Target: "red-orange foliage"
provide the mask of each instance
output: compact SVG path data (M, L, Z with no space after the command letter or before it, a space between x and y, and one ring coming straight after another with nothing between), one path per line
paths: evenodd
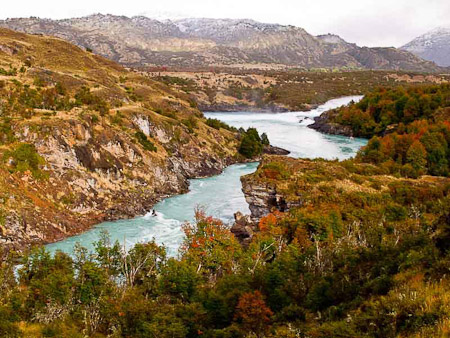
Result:
M266 331L270 323L273 313L269 307L266 304L263 298L263 295L258 291L251 292L245 293L240 297L238 304L236 308L235 319L240 321L243 328L248 332L252 332L259 335Z
M206 216L202 210L196 210L196 223L187 223L183 225L183 229L186 236L180 250L184 258L188 259L194 264L198 264L198 272L208 272L213 274L231 271L233 262L234 256L239 250L240 246L232 234L229 228L221 220Z

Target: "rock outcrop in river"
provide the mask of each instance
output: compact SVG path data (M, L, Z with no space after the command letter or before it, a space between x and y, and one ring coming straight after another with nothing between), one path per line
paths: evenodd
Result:
M335 135L349 136L353 136L353 132L350 126L343 125L338 123L334 122L334 119L339 112L336 110L331 110L326 112L325 112L319 116L314 118L314 123L307 126L310 128L323 133Z

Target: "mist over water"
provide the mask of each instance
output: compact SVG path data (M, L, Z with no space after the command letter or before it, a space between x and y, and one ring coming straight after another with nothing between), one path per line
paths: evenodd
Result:
M144 242L155 239L157 243L163 244L167 247L169 255L175 256L184 236L180 226L186 221L192 221L194 217L194 211L196 207L203 207L207 214L222 219L226 224L231 224L234 218L234 213L240 211L246 214L250 212L241 189L240 177L255 171L257 167L257 163L233 165L225 169L221 175L202 179L195 179L190 181L190 191L186 194L168 198L155 205L156 216L149 214L129 220L121 220L113 222L105 222L80 235L71 237L60 242L47 245L47 249L52 252L59 250L71 253L77 242L91 250L93 249L92 243L97 241L101 232L107 229L112 240L130 247L139 242ZM295 157L308 158L345 159L354 156L358 149L366 144L367 140L321 134L306 127L313 122L313 118L319 115L323 112L361 99L360 95L332 100L316 109L306 112L272 113L252 113L248 112L228 113L205 113L206 117L216 118L238 128L256 127L260 133L266 132L272 144L291 151L290 156Z

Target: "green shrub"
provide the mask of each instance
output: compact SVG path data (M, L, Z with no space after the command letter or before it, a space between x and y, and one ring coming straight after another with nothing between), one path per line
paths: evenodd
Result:
M143 147L145 150L149 151L156 152L157 150L156 146L152 143L142 131L139 131L135 133L135 136L138 141Z
M261 139L256 129L254 128L249 128L242 136L241 142L239 148L239 153L247 158L252 158L261 155L263 148L263 144Z
M195 128L197 128L197 120L192 116L191 116L187 119L182 120L182 124L186 126L188 129L189 133L193 133Z
M13 132L11 123L11 119L7 118L4 118L0 123L0 144L8 144L14 141L15 137Z
M217 119L209 118L208 118L206 122L207 125L215 129L219 130L220 128L225 129L231 131L236 131L236 128L230 126L224 122L221 121Z
M44 164L44 159L38 154L34 145L33 144L21 143L18 147L11 151L7 151L4 155L4 160L12 159L12 164L14 171L21 172L31 171L34 177L38 178L41 176L40 165Z

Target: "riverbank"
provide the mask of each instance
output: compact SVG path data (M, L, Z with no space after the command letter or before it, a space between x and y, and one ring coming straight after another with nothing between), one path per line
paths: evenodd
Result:
M163 200L155 205L154 209L160 213L159 217L155 218L149 216L139 217L121 221L103 223L77 237L68 239L49 246L53 251L57 249L70 250L77 240L86 245L99 239L100 230L108 230L113 238L122 243L125 237L129 246L142 240L155 238L159 244L171 245L171 253L176 254L177 248L183 237L181 230L181 224L186 220L192 220L194 209L199 204L207 208L207 212L213 210L212 215L225 221L231 225L234 219L234 214L238 211L249 213L248 205L242 192L240 177L249 173L246 169L242 170L247 165L233 165L226 168L220 175L207 178L190 180L191 188L186 194L173 197ZM338 137L332 138L309 129L298 123L300 115L314 116L325 110L350 102L355 97L347 97L328 102L317 110L305 113L262 114L245 112L235 113L205 113L206 117L217 118L237 128L257 127L259 132L266 132L277 153L283 152L282 149L289 149L291 157L322 157L330 159L336 158L343 159L353 156L360 147L365 144L363 140L356 139L352 140ZM260 158L255 158L246 162L260 160ZM257 169L255 164L250 170ZM224 183L217 186L217 181Z
M237 156L239 141L235 132L208 126L200 111L195 108L187 95L176 88L153 80L137 72L127 70L118 64L88 52L60 39L19 33L3 29L0 33L0 44L3 48L0 61L8 70L3 69L0 84L0 100L3 104L0 119L0 245L5 248L21 249L57 241L82 232L101 221L133 217L146 212L158 201L166 197L188 191L188 179L218 174L227 166L240 160Z
M134 244L146 238L149 240L153 238L151 235L135 234L133 230L137 226L142 222L147 226L154 221L158 221L156 225L166 225L167 229L161 229L160 233L168 232L172 231L179 234L175 240L176 244L164 242L166 245L174 247L171 253L176 254L177 246L181 237L181 224L185 221L193 221L193 212L197 206L205 206L201 203L192 203L189 207L178 211L178 218L174 220L172 213L174 208L165 207L169 200L190 199L190 193L197 194L191 190L198 188L191 182L203 182L215 179L213 177L220 177L230 168L234 166L249 166L250 170L255 170L256 164L263 158L259 156L251 159L238 158L232 158L228 161L223 163L223 167L217 167L213 169L206 175L204 170L197 176L184 177L183 185L179 185L181 189L170 194L162 194L156 197L143 208L138 210L135 203L140 202L133 200L129 203L129 210L137 210L137 213L130 212L130 214L115 214L112 218L109 213L108 218L97 219L90 225L76 233L46 244L48 249L53 252L60 250L67 252L72 250L77 242L82 243L91 249L91 245L100 237L100 232L104 230L108 231L115 240L131 242ZM289 152L277 147L267 147L263 150L265 154L287 155ZM227 187L227 198L231 198L231 192L234 190L240 191L240 187L235 186L232 190ZM152 210L157 211L159 216L155 218L150 214ZM233 177L240 186L239 176ZM161 236L157 236L161 244L164 240ZM170 230L170 227L175 223L177 228ZM204 204L210 203L211 199L208 198ZM169 219L160 216L163 215L167 215ZM236 210L243 205L238 204ZM216 188L211 185L211 189ZM243 172L247 175L248 171ZM128 226L132 223L131 227Z

